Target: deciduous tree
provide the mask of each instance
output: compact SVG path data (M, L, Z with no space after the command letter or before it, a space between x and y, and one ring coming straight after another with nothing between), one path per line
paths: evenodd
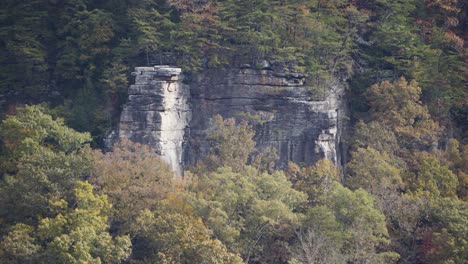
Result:
M386 81L373 85L368 92L367 97L371 110L371 115L372 119L382 124L395 133L402 147L428 147L437 142L441 132L441 129L437 123L432 120L426 106L423 105L420 100L421 93L421 89L415 81L407 82L403 77L393 82Z
M37 229L21 224L15 225L0 246L3 250L1 257L17 262L24 260L34 263L119 263L128 257L131 251L131 245L129 237L112 237L108 231L107 215L110 208L106 196L93 194L91 185L86 182L78 181L73 195L74 205L62 199L56 200L50 200L50 207L54 216L40 219Z
M154 210L157 206L170 192L174 191L175 186L173 181L174 173L169 165L156 155L155 151L146 146L124 139L113 146L113 150L104 154L99 150L95 150L93 154L93 170L91 180L95 185L99 187L100 191L109 197L109 202L113 205L112 209L111 219L113 223L113 227L120 233L127 233L130 226L143 209Z

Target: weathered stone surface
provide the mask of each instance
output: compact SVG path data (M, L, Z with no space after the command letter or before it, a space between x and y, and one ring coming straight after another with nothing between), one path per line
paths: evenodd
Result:
M207 70L194 76L189 86L182 83L181 69L167 66L137 67L134 72L135 84L129 87L129 98L121 115L118 138L125 137L137 142L150 145L180 174L184 165L194 164L205 156L210 144L206 140L206 133L213 115L220 114L225 118L247 116L257 120L255 141L259 150L269 146L276 149L280 157L279 166L284 167L290 161L307 164L312 164L324 156L339 165L342 157L340 146L346 111L343 86L332 86L323 101L314 101L310 98L318 98L307 88L306 75L298 73L280 73L269 70L256 70L245 67L227 70Z
M339 165L341 161L340 144L344 117L346 108L344 102L344 87L331 87L324 101L312 101L313 95L306 85L306 75L297 73L277 73L265 70L239 69L241 70L210 70L197 75L191 86L191 97L193 116L190 127L190 140L185 155L185 162L190 164L195 162L206 154L209 144L205 140L210 118L217 114L221 114L225 118L246 115L261 120L256 126L256 140L258 150L270 146L277 150L280 157L280 166L285 167L290 160L297 163L312 164L324 156Z
M158 66L154 67L137 67L132 75L135 76L135 84L130 86L128 90L128 101L124 106L120 118L118 138L127 138L135 142L146 144L154 148L159 155L172 166L175 172L180 175L183 167L182 154L185 134L191 115L191 111L188 103L189 95L189 87L182 83L181 69L167 66Z

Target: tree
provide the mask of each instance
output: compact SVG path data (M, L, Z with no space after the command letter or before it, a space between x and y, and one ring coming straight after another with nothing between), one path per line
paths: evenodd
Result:
M468 203L451 197L437 199L434 203L431 212L432 231L426 239L427 244L422 244L427 247L422 249L423 257L427 262L434 263L464 263L468 256L467 249L468 243L467 239L468 235L468 229L466 224L468 220Z
M189 186L190 193L189 200L197 213L214 233L215 237L222 241L231 251L240 253L246 262L263 260L269 262L287 258L287 254L283 256L278 254L285 251L285 242L293 235L294 229L298 223L298 216L293 212L301 203L305 202L305 195L291 188L291 184L282 172L276 172L272 174L260 173L249 166L243 173L236 173L230 168L223 167L212 173L198 175Z
M254 157L251 163L251 165L260 171L266 171L270 173L273 173L276 165L277 160L278 162L279 157L275 148L269 146L267 147L266 147L260 151L257 150L254 155Z
M131 240L127 237L112 237L108 231L107 214L110 207L105 196L93 194L91 185L86 182L78 181L75 188L73 197L75 205L71 206L68 202L62 199L50 201L50 208L56 216L48 218L42 218L35 229L22 224L17 224L0 245L4 251L1 257L8 257L14 261L23 259L27 257L32 259L34 263L119 263L130 255ZM19 243L21 238L26 238L27 244Z
M302 248L298 257L307 260L311 257L320 263L324 263L331 259L337 263L390 263L394 262L399 258L397 253L380 249L391 241L388 240L388 232L386 228L384 215L374 207L374 201L371 195L361 189L354 191L349 190L338 183L334 183L330 191L324 194L321 198L322 204L312 208L308 212L304 221L303 232L299 233L299 241ZM324 249L327 254L310 254L318 249L316 244L308 242L304 243L304 235L308 236L312 234L310 238L318 242L317 239L331 248Z
M417 181L416 185L419 192L428 192L432 196L439 197L437 196L448 197L456 197L457 190L458 184L458 178L453 172L449 170L447 166L442 166L437 158L427 153L421 153L420 158L420 162L419 169L417 175Z
M371 29L367 31L369 40L365 45L361 45L362 51L361 57L368 63L365 68L370 68L371 75L378 80L385 78L393 78L401 76L418 80L423 88L424 99L431 113L436 118L442 123L449 118L449 112L455 105L462 104L463 98L465 98L463 86L464 74L465 69L461 46L463 42L460 34L456 34L455 28L463 15L459 10L460 5L456 1L424 1L413 0L409 1L361 1L362 8L369 10L373 16L372 21L377 22L370 25Z
M342 229L333 212L325 206L315 206L308 210L303 226L300 230L296 232L297 238L297 245L294 247L293 254L294 259L303 263L346 263L347 258L341 251L344 244L344 239L341 233Z
M147 0L143 1L139 1L136 3L128 10L131 21L131 28L135 35L136 39L137 53L145 53L147 66L151 64L150 59L154 53L158 51L161 52L169 48L173 45L172 38L165 38L164 35L169 35L171 31L175 29L176 25L173 21L170 20L170 11L162 9L160 4L156 1L152 0Z
M171 35L175 40L175 45L174 50L178 53L180 58L178 62L188 72L195 72L210 66L214 67L225 63L223 52L227 49L219 44L222 37L222 27L219 15L219 5L217 1L209 0L194 1L188 0L170 0L168 1L179 13L180 22L175 30L171 31Z
M468 189L468 158L466 154L468 153L468 145L460 144L457 139L453 139L448 140L445 150L434 150L431 154L439 160L441 166L447 166L448 169L458 177L458 186L457 193L458 197L462 200L466 200L467 193Z
M5 263L34 263L34 260L41 249L40 245L37 244L36 238L31 235L35 229L33 227L23 224L17 224L12 226L9 233L3 237L3 239L0 243L0 260Z
M220 8L220 14L223 22L224 20L229 33L226 37L225 45L233 48L233 55L235 60L254 65L262 59L268 58L280 42L279 34L273 30L275 16L272 10L277 3L269 1L261 0L255 2L246 0L237 1L229 0L223 2Z
M255 134L254 130L244 121L239 124L232 118L224 120L220 115L216 115L213 119L210 127L207 133L207 140L211 142L211 147L207 159L203 162L212 170L224 166L231 167L236 171L240 171L247 164L249 156L254 149L255 145L253 138Z
M402 183L401 170L395 166L393 158L386 154L382 154L369 147L367 149L359 148L354 152L352 154L352 159L347 165L347 172L346 185L350 188L354 190L362 188L373 195L377 199L378 208L383 211L388 210L392 202L387 200L391 193L397 193Z
M359 148L365 148L369 147L381 153L386 153L389 155L395 155L399 147L398 142L394 132L388 129L380 123L375 121L367 123L367 124L361 121L356 124L354 133L352 139L351 145L355 150Z
M17 108L17 116L9 116L2 123L0 127L0 134L3 141L2 166L5 172L0 183L0 201L3 205L0 211L0 217L8 223L21 222L35 222L38 217L48 215L48 201L53 197L69 197L75 185L76 180L84 179L89 176L91 164L89 147L86 143L91 140L89 134L76 132L64 125L62 119L54 119L46 113L46 109L41 106L27 106L23 108Z
M341 179L341 173L329 159L320 159L315 165L304 168L299 167L297 164L289 163L287 173L289 178L293 183L294 188L299 191L306 193L308 195L309 203L313 205L317 203L319 198L326 192L330 190L334 182L339 182Z
M112 20L110 14L101 9L88 10L86 4L81 1L75 1L64 4L69 12L61 12L60 20L63 24L59 25L60 29L57 33L65 40L59 43L59 52L57 60L56 73L61 80L76 88L82 88L86 85L90 88L95 88L86 83L94 83L94 78L99 74L100 68L104 63L108 61L110 51L109 46L109 42L114 38L114 32L112 26Z
M400 144L404 147L427 147L433 144L438 140L441 130L438 124L432 120L427 108L420 101L421 89L415 81L407 82L403 77L393 82L386 81L373 85L368 92L367 97L371 110L371 116L373 120L379 122L396 134Z
M145 209L152 210L156 209L161 200L165 199L170 192L174 191L175 185L173 181L174 174L170 166L163 161L156 153L147 146L131 142L128 140L124 139L113 146L113 150L104 154L99 150L94 151L93 156L93 169L91 180L95 185L99 187L100 191L108 196L110 202L113 206L111 210L111 217L113 228L117 229L119 233L128 233L130 225L134 222L141 211Z
M0 135L3 145L2 160L14 163L21 157L32 153L40 148L47 148L51 150L55 150L66 153L71 153L80 149L87 142L91 140L89 133L80 133L68 127L64 124L64 120L59 118L55 119L46 112L48 111L44 106L38 105L19 107L16 110L16 115L7 117L2 123L0 127ZM6 165L6 171L15 170L10 166Z
M0 48L1 52L0 61L0 90L3 94L8 91L16 91L23 95L34 97L48 91L50 78L48 60L48 48L47 43L53 39L53 33L47 25L48 23L47 15L49 11L49 6L47 1L39 0L20 2L9 0L5 0L0 5Z
M147 263L155 260L166 263L242 263L241 258L239 256L228 251L226 247L217 239L212 238L212 231L208 229L200 218L195 215L191 206L182 199L179 194L173 193L166 199L160 202L158 208L153 211L146 209L140 212L139 216L132 225L132 233L136 235L135 251L132 259L139 263Z

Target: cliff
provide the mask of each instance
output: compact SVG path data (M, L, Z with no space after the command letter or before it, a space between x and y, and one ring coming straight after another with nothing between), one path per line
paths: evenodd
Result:
M307 76L296 73L279 73L269 69L263 70L245 69L208 70L194 75L190 81L184 84L181 69L162 66L154 67L137 67L135 71L135 84L130 86L128 102L123 108L117 137L125 138L152 146L165 160L171 164L177 173L181 173L184 165L195 163L205 155L210 144L206 139L206 131L213 116L220 113L224 118L241 117L256 120L255 124L257 149L261 150L269 146L275 148L280 158L278 166L284 167L290 160L297 163L312 164L325 156L339 166L343 162L342 135L345 125L344 119L346 112L343 87L338 85L332 86L318 99L312 99L318 97L307 85Z
M128 92L128 101L124 106L121 114L118 132L118 138L127 138L135 142L146 144L154 148L161 157L170 164L177 174L181 174L183 166L183 145L185 141L186 130L189 124L191 117L191 110L188 104L188 100L190 96L189 87L182 83L181 69L161 66L162 67L137 67L132 75L135 76L135 84L130 86Z

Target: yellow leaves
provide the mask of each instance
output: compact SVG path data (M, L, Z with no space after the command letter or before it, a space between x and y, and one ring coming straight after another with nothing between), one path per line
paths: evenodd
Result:
M118 262L129 256L131 243L128 237L117 237L114 241L107 231L108 228L106 210L110 207L104 195L94 195L90 183L78 181L74 192L76 201L76 208L63 208L68 206L64 200L56 200L50 202L51 206L62 208L62 211L53 218L44 218L40 220L37 229L37 235L39 239L43 241L46 259L50 262L70 263L73 262L100 263L103 261L109 263L117 261Z
M437 123L432 120L430 115L426 106L422 105L420 102L421 89L415 81L407 82L403 77L393 82L386 81L373 85L368 92L367 96L371 110L371 115L374 121L378 121L390 129L394 131L397 136L400 140L400 144L407 146L430 145L438 139L442 130Z
M114 206L112 212L112 220L120 222L122 231L126 233L129 223L138 215L140 211L146 208L151 210L156 208L157 204L176 188L173 180L174 174L171 168L147 146L131 142L125 139L115 145L113 151L105 154L98 150L94 151L93 156L94 163L91 181L99 187L102 193L108 195L110 201Z
M68 203L63 199L56 200L52 199L49 202L50 210L55 213L59 213L62 212L67 209L68 205Z

